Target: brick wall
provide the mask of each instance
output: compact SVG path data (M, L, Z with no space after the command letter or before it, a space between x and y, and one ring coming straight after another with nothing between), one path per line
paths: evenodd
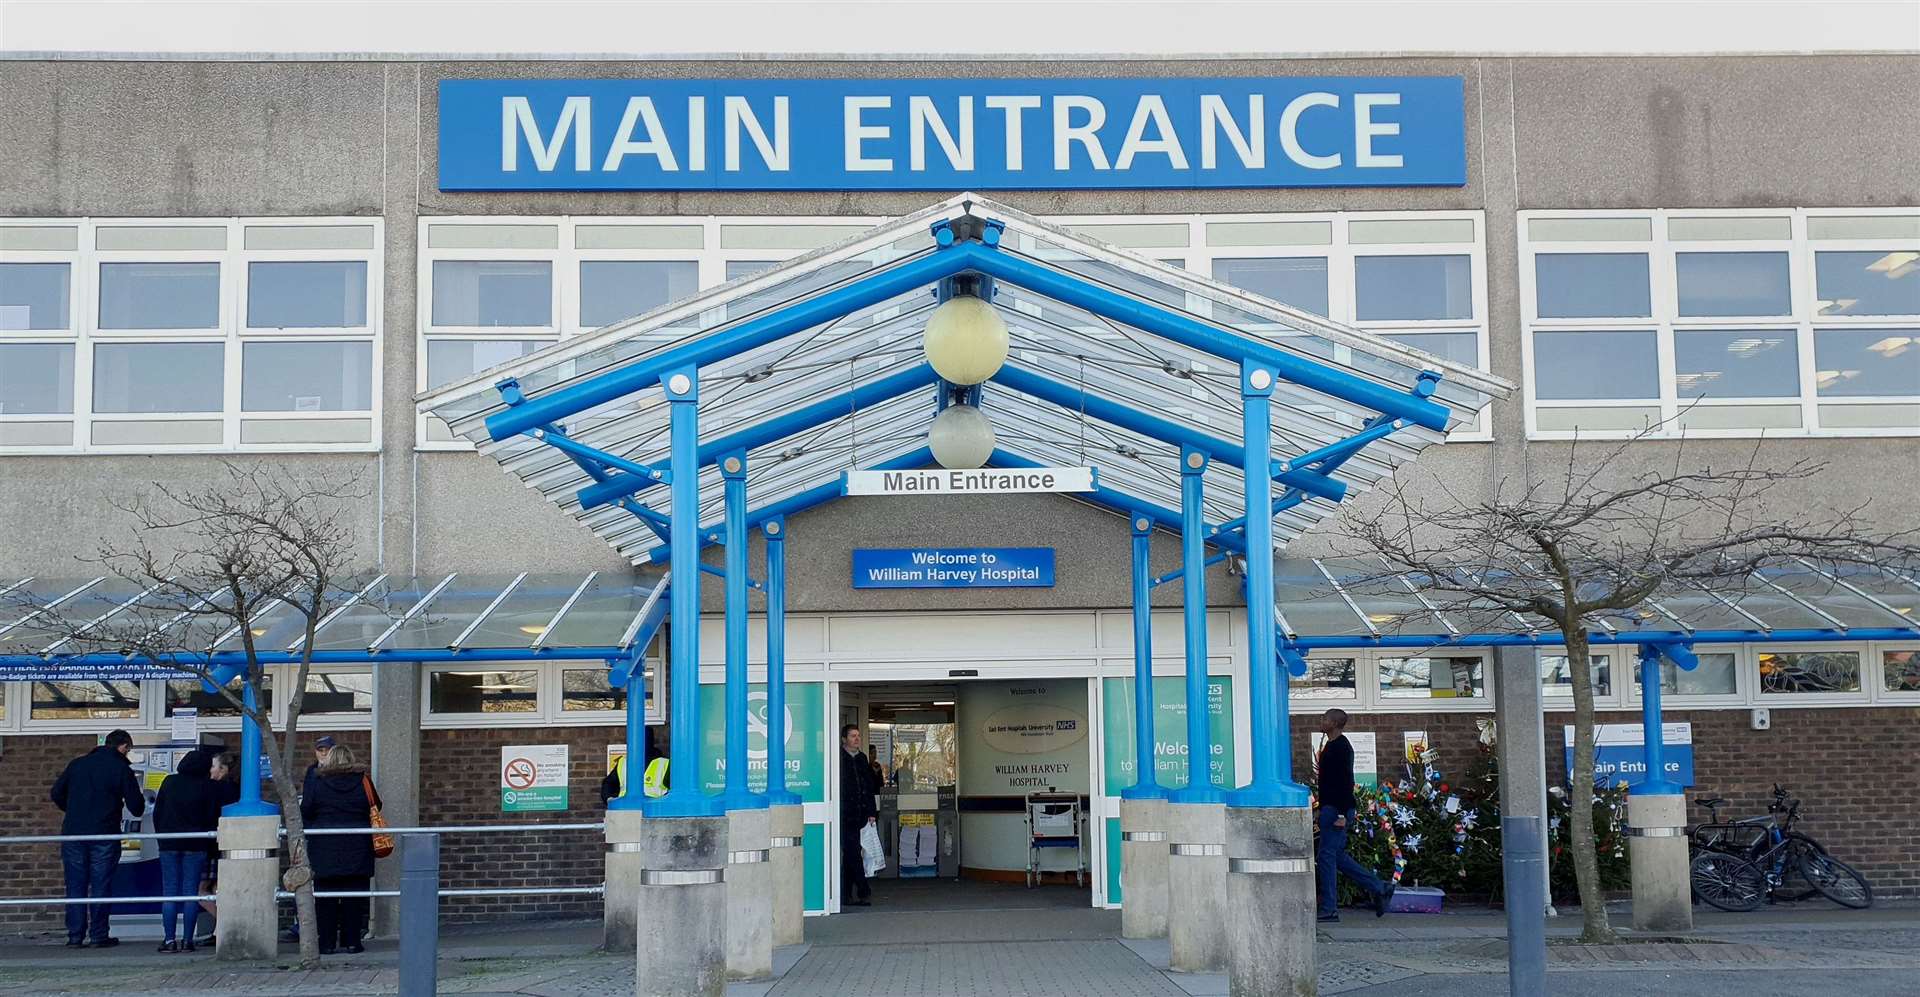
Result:
M74 735L9 735L0 740L0 836L59 834L62 815L49 798L50 787L68 762L96 746L97 736L90 734ZM65 890L58 844L0 845L0 874L5 880L0 896L61 896ZM0 930L13 931L50 928L59 924L64 915L61 907L0 907Z

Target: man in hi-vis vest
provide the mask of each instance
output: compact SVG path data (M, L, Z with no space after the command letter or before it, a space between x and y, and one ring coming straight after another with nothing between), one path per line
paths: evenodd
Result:
M646 737L645 748L647 761L643 774L643 793L650 798L664 796L668 789L668 777L669 759L657 751L653 738L653 730L649 729ZM603 804L623 794L627 776L627 756L623 754L616 761L614 766L602 780L600 793Z

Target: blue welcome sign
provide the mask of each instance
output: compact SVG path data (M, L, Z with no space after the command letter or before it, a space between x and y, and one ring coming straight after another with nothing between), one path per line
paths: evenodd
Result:
M1051 548L960 547L956 548L854 549L852 553L852 584L854 588L961 588L1051 587L1055 584L1055 551Z
M1466 183L1464 84L1460 77L1284 77L1256 78L761 80L442 80L439 85L439 183L442 190L883 190L1457 186Z
M1625 784L1632 787L1648 781L1642 724L1597 724L1595 730L1596 748L1594 782L1606 786ZM1665 781L1682 786L1693 786L1695 777L1691 723L1686 722L1664 722L1662 748ZM1572 777L1574 727L1566 725L1563 736L1566 768L1570 781Z

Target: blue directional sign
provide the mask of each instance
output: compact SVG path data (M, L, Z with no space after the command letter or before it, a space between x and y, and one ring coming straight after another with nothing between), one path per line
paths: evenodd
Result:
M663 79L444 80L439 83L438 183L443 190L963 190L1457 186L1466 183L1464 84L1462 77L1275 77L1252 78L667 80Z
M1634 786L1647 781L1642 724L1600 724L1595 727L1596 747L1594 782L1609 786L1623 784ZM1663 754L1666 781L1681 786L1694 785L1694 758L1691 724L1686 722L1664 723ZM1573 761L1573 726L1564 726L1565 767L1571 780Z
M1006 548L968 547L956 548L856 549L852 550L852 584L854 588L963 588L1052 587L1055 583L1055 551L1051 548Z

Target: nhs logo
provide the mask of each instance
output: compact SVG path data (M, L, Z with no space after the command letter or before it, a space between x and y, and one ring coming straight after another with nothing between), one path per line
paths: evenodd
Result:
M867 80L444 80L439 85L439 177L442 190L889 190L1278 187L1461 185L1466 182L1463 81L1457 77L1276 77L1258 78Z

